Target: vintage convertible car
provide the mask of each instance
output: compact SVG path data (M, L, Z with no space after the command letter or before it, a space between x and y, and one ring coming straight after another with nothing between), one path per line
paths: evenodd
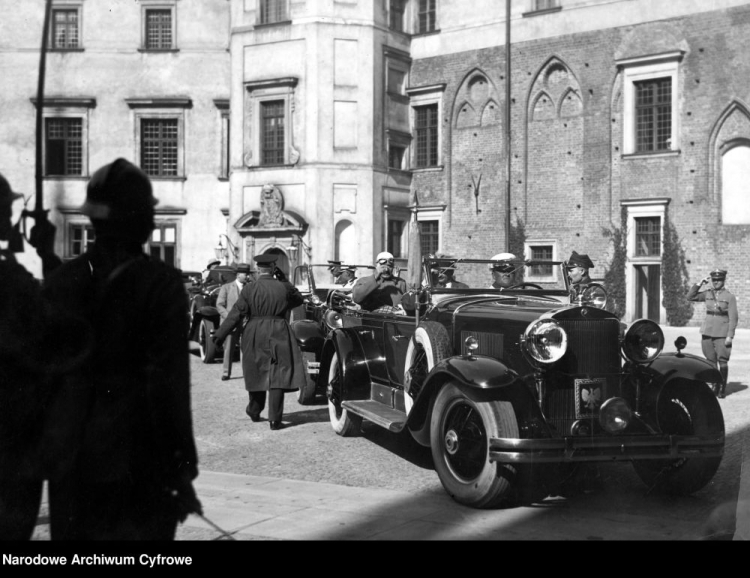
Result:
M326 387L331 426L339 436L357 435L363 419L395 433L407 431L421 444L431 448L435 469L445 489L456 501L472 507L488 508L543 499L563 474L585 462L631 461L639 477L652 489L680 494L696 492L710 482L722 459L725 437L722 411L708 384L720 381L719 372L702 358L680 352L687 342L680 336L674 352L664 352L664 335L657 323L643 319L626 326L606 307L606 290L594 283L572 303L563 263L524 262L527 267L555 267L557 286L525 285L509 290L490 289L489 261L464 259L440 260L424 258L422 286L407 293L402 300L408 315L366 312L344 304L329 303L324 313L327 335L317 334L323 342L319 360L319 387ZM437 267L450 267L466 286L459 289L438 287L431 272Z
M216 302L221 285L233 281L236 277L236 272L233 266L217 266L209 271L207 277L204 282L197 278L187 290L189 298L189 339L198 343L200 348L200 355L203 363L211 363L223 357L223 349L215 345L211 337L212 333L220 326L220 316L216 306Z
M325 386L320 387L318 382L320 357L325 339L329 331L337 326L340 311L350 308L358 309L351 301L350 294L354 280L368 270L373 270L374 266L358 265L342 265L341 270L349 269L352 273L351 280L345 283L343 278L337 278L330 264L307 264L296 267L291 281L304 297L306 303L292 312L290 321L292 329L302 352L303 358L308 374L307 387L298 391L298 402L303 405L313 404L318 394L325 391Z

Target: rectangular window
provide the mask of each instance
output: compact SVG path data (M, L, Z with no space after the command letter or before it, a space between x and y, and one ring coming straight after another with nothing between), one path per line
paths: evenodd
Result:
M161 50L173 48L172 30L172 9L147 9L145 12L145 48L149 50Z
M660 78L634 83L635 90L636 152L646 152L670 150L672 119L672 78Z
M558 0L533 0L533 11L539 11L546 10L554 8L558 6Z
M421 254L423 255L434 254L439 251L439 221L425 221L419 221Z
M425 106L415 107L416 150L416 167L420 168L438 166L438 104L431 104Z
M52 49L71 49L79 47L79 17L78 9L52 9Z
M635 257L653 257L661 255L661 221L660 217L641 217L635 219L636 230L635 235L636 248Z
M178 148L179 144L177 119L153 119L143 118L141 122L141 167L149 176L178 176Z
M531 260L553 260L553 246L549 245L540 246L531 246ZM545 265L535 265L531 266L529 273L532 277L549 277L553 275L553 264Z
M436 30L436 0L419 0L417 26L417 33L424 33Z
M45 149L46 153L45 166L45 175L51 176L83 175L83 153L82 130L83 122L81 118L46 118Z
M389 7L389 26L392 31L404 32L404 24L405 2L404 0L390 0Z
M404 228L404 222L400 220L388 220L388 228L387 251L391 253L397 259L402 258L402 244Z
M288 20L286 5L286 0L260 0L260 23L265 24L281 22Z
M157 223L155 228L152 232L151 238L148 244L148 252L152 257L160 260L174 267L177 267L176 256L176 250L177 226L173 223Z
M261 151L262 159L261 164L266 165L277 165L284 164L284 150L285 130L284 126L285 118L283 100L261 102Z
M69 231L67 253L66 257L73 258L81 255L86 252L89 247L95 240L95 233L92 225L88 224L76 224L69 224Z

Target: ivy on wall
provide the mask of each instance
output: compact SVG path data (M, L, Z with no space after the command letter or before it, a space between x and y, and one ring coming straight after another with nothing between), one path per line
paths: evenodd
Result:
M521 219L516 219L516 224L511 226L509 234L509 252L515 255L519 258L523 258L525 249L525 243L526 239L525 226Z
M686 326L693 316L693 304L685 298L690 288L690 283L684 250L681 246L677 232L667 215L665 219L662 262L662 279L663 305L666 311L667 323L671 326L681 327Z
M623 209L621 216L621 227L602 228L603 237L611 239L613 250L612 259L607 267L604 277L604 284L608 298L606 309L616 315L621 319L624 317L626 309L626 266L627 258L626 235L626 213Z

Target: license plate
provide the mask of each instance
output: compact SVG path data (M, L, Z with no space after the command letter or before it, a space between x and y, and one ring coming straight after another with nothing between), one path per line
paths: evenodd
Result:
M576 410L576 416L578 419L597 415L603 402L604 390L606 379L602 378L597 378L593 379L575 379Z

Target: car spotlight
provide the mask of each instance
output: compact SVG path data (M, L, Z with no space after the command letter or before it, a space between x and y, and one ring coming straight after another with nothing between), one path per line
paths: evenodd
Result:
M470 336L465 339L465 344L466 354L469 356L473 355L479 347L479 342L474 336Z
M310 296L310 302L314 305L320 305L322 302L320 298L316 295L314 294Z
M623 398L613 397L606 401L601 407L599 413L599 420L600 424L605 431L609 433L617 433L626 429L630 423L632 418L632 412L628 404Z
M622 347L623 353L627 359L634 363L649 363L655 359L661 352L664 346L664 335L659 325L651 320L642 319L633 323L627 331L624 338Z
M586 306L593 307L600 309L605 309L607 302L607 293L605 288L599 284L594 283L587 286L584 290L581 297L581 304Z
M553 363L562 358L567 350L567 334L563 328L553 319L538 319L530 324L525 331L522 337L522 344L525 352L534 360L540 363L549 364Z
M329 329L335 329L343 327L343 321L341 316L337 311L330 310L325 313L325 322Z

